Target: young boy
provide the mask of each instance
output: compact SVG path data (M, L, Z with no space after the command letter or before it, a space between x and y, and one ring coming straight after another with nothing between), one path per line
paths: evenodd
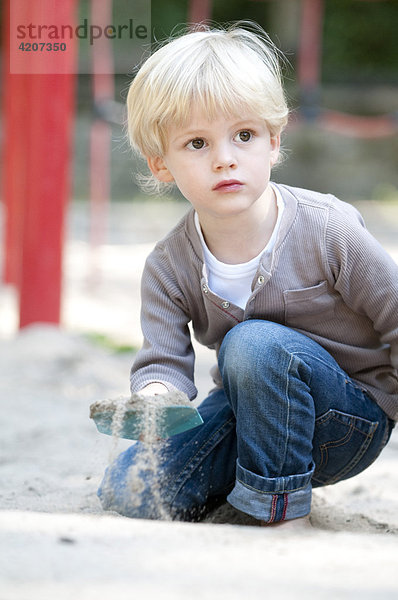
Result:
M142 283L142 327L145 341L131 372L131 390L153 395L177 389L195 398L194 355L188 326L191 322L196 340L217 352L218 365L213 374L215 388L198 408L205 424L173 437L159 448L163 466L157 475L162 501L174 519L198 519L211 507L226 498L234 507L267 524L302 518L310 513L312 488L352 477L372 464L387 442L398 413L398 267L365 228L358 211L334 197L270 182L270 171L279 159L280 136L288 117L276 50L262 30L251 31L238 25L227 29L205 29L181 36L155 52L138 71L127 96L130 143L145 157L157 185L175 183L192 207L183 220L157 245L147 260ZM141 445L137 442L111 465L99 494L104 507L132 517L159 518L152 499L153 480L146 472L142 491L135 495L127 483L129 467L135 464Z

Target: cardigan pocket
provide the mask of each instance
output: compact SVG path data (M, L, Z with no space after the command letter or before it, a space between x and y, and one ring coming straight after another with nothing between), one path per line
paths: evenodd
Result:
M286 325L298 328L304 328L315 325L334 318L336 298L328 293L328 284L326 280L320 283L311 287L292 290L287 290L283 292L285 308L285 321Z

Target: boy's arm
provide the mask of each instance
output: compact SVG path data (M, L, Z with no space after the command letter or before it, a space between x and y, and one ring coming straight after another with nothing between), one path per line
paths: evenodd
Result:
M194 353L188 324L191 320L184 296L178 284L177 278L165 252L158 246L147 259L142 279L141 292L141 323L144 340L142 348L137 355L132 368L130 381L132 393L145 389L145 393L163 393L176 389L184 392L191 400L196 396L197 392L194 382Z
M366 315L373 323L374 329L380 333L380 339L382 343L390 345L391 365L398 370L398 266L391 257L363 225L362 221L358 219L346 218L341 214L337 216L332 213L329 223L326 242L329 264L335 279L335 288L341 295L345 303L358 313Z

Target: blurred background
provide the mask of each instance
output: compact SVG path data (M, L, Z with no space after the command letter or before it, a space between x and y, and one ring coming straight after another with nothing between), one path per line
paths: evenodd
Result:
M139 299L139 280L143 260L155 241L169 229L188 207L177 191L162 200L142 194L133 175L142 167L131 153L125 135L124 103L134 68L129 40L108 40L108 44L91 47L87 40L79 40L77 75L70 75L67 92L73 99L65 109L69 111L68 130L53 135L49 115L36 128L34 138L41 137L44 150L30 152L22 162L12 162L10 113L16 123L39 110L38 92L49 112L55 103L52 79L43 94L43 78L55 77L55 86L62 75L26 75L36 82L24 98L15 83L22 76L9 73L9 15L26 0L3 0L0 13L2 36L1 48L2 60L0 137L2 150L1 223L2 282L0 286L1 335L12 335L19 327L38 322L52 322L136 342ZM133 6L140 5L149 25L151 41L161 40L191 23L206 20L222 24L238 20L253 20L260 24L289 59L283 72L292 116L283 140L286 159L273 173L274 181L331 193L349 202L360 203L375 228L375 234L386 235L391 242L398 230L394 207L398 200L398 0L142 0L133 3L126 0L71 0L78 24L88 17L119 23L127 22ZM53 188L33 195L33 178L39 167L32 167L32 154L43 153L49 162L65 144L71 149L61 154L63 184L55 178ZM23 202L12 209L16 178L25 180L24 199L32 193L32 203L27 209ZM35 207L49 193L45 206L60 204L61 210L55 217L44 208ZM58 297L47 297L46 290L55 286L58 278L60 282ZM59 256L59 265L46 273L50 256ZM48 4L50 0L34 0L31 6ZM60 305L60 311L47 309L50 303ZM51 229L60 243L47 238ZM140 49L149 52L149 37ZM57 143L44 146L52 135ZM12 223L19 233L8 233ZM20 145L24 134L20 128Z
M311 119L287 131L284 142L288 158L275 174L275 179L289 184L332 192L346 198L378 198L387 196L398 188L398 137L391 128L390 135L375 138L366 134L351 136L349 130L327 133L316 125L316 110L323 107L355 115L376 116L392 113L398 118L398 0L373 1L355 0L323 0L322 28L319 51L320 55L319 88L314 90L316 105ZM210 18L218 24L243 19L254 20L266 30L288 58L290 65L285 70L285 82L294 119L305 99L301 93L298 78L298 63L303 3L299 0L214 0L208 3ZM75 141L74 198L87 198L87 140L93 109L90 75L81 75L78 84L78 124ZM130 200L141 196L132 176L135 169L123 133L118 126L113 129L112 152L112 199ZM152 38L160 41L189 21L190 3L186 0L151 0ZM115 76L115 100L124 102L130 78L127 74ZM114 59L128 66L128 45L125 56L115 55Z
M376 116L395 112L398 120L398 37L395 32L398 25L398 4L396 0L375 1L353 0L324 0L320 58L319 87L316 91L317 108L324 107L355 115ZM291 128L286 134L284 142L288 158L275 174L275 179L294 185L333 192L346 198L378 198L388 196L398 189L398 136L393 134L381 137L353 136L340 131L328 135L310 119L299 127ZM210 13L211 19L219 23L243 19L255 20L264 28L287 56L290 65L285 71L285 81L294 118L303 101L297 77L298 56L300 43L302 2L298 0L212 0ZM78 83L78 110L75 140L74 198L87 198L87 142L93 107L90 75L80 75ZM135 168L121 129L116 126L113 130L112 150L111 193L113 199L130 200L141 196L132 176ZM185 0L151 0L152 37L161 41L189 20L189 2ZM115 76L115 99L123 104L130 79L127 74ZM116 55L114 59L128 65L128 46L126 56Z

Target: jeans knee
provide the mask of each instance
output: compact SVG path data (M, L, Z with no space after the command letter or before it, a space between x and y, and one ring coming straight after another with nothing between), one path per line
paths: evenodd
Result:
M239 364L239 357L252 349L256 339L256 332L254 324L254 321L245 321L240 323L227 332L222 342L219 354L219 359L220 365L235 363Z
M276 357L279 349L283 346L283 334L286 328L278 324L263 320L247 320L233 327L225 336L220 349L219 356L219 365L222 375L228 373L232 376L241 375L246 372L254 374L258 366L261 371L263 362L268 362L268 357Z

